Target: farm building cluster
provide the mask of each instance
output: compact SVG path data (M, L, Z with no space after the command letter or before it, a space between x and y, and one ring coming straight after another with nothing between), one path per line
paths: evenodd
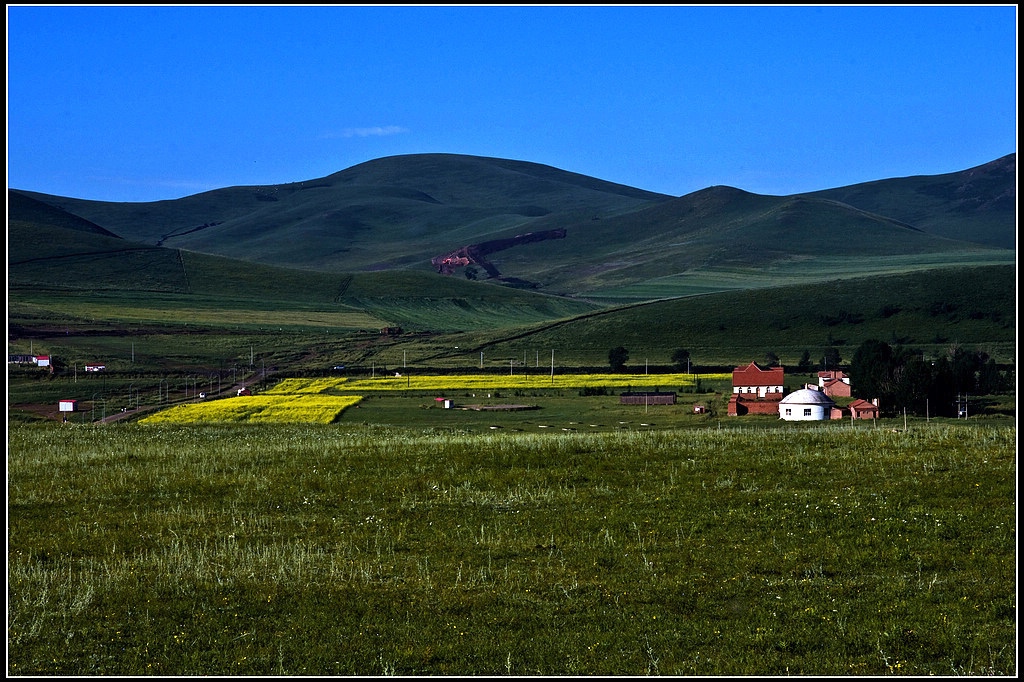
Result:
M777 414L781 419L790 421L844 419L847 415L852 419L869 419L878 417L878 400L855 399L844 408L837 406L833 398L837 397L852 398L852 390L849 376L838 370L823 371L818 373L818 384L809 384L789 394L785 394L784 383L784 369L780 367L762 367L754 362L744 366L733 369L733 389L729 401L728 416L738 416L749 414Z

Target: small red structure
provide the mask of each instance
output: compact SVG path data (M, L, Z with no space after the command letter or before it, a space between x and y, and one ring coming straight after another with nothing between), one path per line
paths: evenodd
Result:
M825 395L832 397L851 397L851 387L848 382L840 378L825 380L820 389Z
M850 377L840 370L818 371L819 386L824 386L827 381L836 380L840 380L848 384L850 383Z
M758 399L737 394L733 394L729 399L727 416L741 416L747 414L767 414L778 415L779 405L782 395L777 393L779 399Z
M696 404L693 407L693 414L705 414L707 411L706 405Z
M237 396L252 396L251 391L247 388L240 388L237 392Z
M853 419L868 419L877 418L879 413L878 403L877 399L870 401L858 399L848 405Z

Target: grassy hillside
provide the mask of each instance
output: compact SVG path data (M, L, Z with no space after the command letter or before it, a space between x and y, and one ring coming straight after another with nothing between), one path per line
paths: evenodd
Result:
M898 257L897 269L933 265L935 261L968 263L1013 262L1013 251L1003 248L1008 240L988 239L988 246L971 242L981 221L998 233L1013 235L1015 222L1005 210L1005 197L1014 193L1012 178L1002 171L968 173L971 183L941 176L917 179L916 193L936 201L908 200L904 181L885 181L861 187L856 194L763 197L727 187L713 187L675 199L527 162L444 154L425 154L380 158L316 180L271 186L227 188L170 201L133 204L95 202L27 193L33 198L74 214L129 240L220 255L251 262L328 272L431 271L430 258L463 246L546 229L565 228L566 238L510 248L488 258L503 275L531 282L550 293L625 301L673 296L683 293L763 286L784 282L831 278L838 259L857 274L892 271L893 262L878 264L877 259ZM948 227L937 237L922 213ZM955 183L956 204L936 188Z
M78 326L91 319L108 324L182 324L266 328L270 326L269 312L276 327L374 329L385 326L401 326L411 330L463 330L522 324L571 316L595 309L595 305L458 277L444 278L429 272L398 272L332 273L272 266L123 240L67 213L15 194L8 236L10 247L8 257L9 322L20 326L34 319L52 319Z
M645 289L643 298L679 295L673 288L682 279L706 290L714 290L723 276L733 277L733 283L722 288L748 288L779 283L775 278L832 279L837 259L862 274L887 271L897 258L901 269L932 263L937 256L956 262L1013 262L1013 252L934 236L907 225L833 201L813 198L761 196L726 187L714 187L620 216L570 225L565 239L519 248L494 260L500 267L542 283L548 291L605 298L628 296L622 288Z
M885 215L912 225L935 235L1010 249L1016 248L1016 153L977 167L958 172L934 176L917 176L883 180L821 191L806 195L836 200L875 213Z
M124 352L122 333L170 334L148 344L166 360L176 357L190 365L223 356L213 338L229 334L233 354L240 363L253 344L273 349L274 361L313 367L329 362L397 364L398 360L476 366L483 350L486 366L557 349L559 365L605 365L609 348L626 344L635 362L666 363L673 348L689 347L698 363L713 364L760 358L769 350L793 364L805 348L817 358L830 338L849 347L869 336L937 347L953 342L989 344L990 354L1008 360L1014 339L1014 266L953 269L949 266L993 253L979 248L973 255L957 250L855 258L834 254L825 259L791 257L785 264L727 264L714 269L650 279L604 291L609 300L642 300L718 289L733 292L716 296L695 296L644 306L630 306L597 316L598 304L426 272L404 271L330 273L274 267L175 249L147 246L71 225L76 219L51 213L45 222L11 221L8 271L9 309L13 348L56 331L114 335L104 344L94 335L86 346L54 340L52 351L88 360ZM672 238L682 241L701 232L706 243L717 237L698 226L713 215L726 235L753 215L788 216L815 202L782 200L718 188L660 204L664 224L681 212L694 218L676 223ZM883 241L887 232L910 237L902 242L946 246L951 243L826 202L821 202L872 230L881 245L894 250L898 245ZM431 334L413 338L347 338L386 326ZM865 270L909 272L899 277L857 279ZM204 331L208 344L183 343L181 332ZM765 252L754 248L735 256L757 260ZM523 248L553 248L563 240ZM722 260L730 259L721 237ZM269 343L268 334L282 335Z
M197 205L227 213L285 206L302 215L314 196L389 197L388 201L449 209L458 201L493 209L498 198L518 212L492 214L483 222L514 214L538 230L567 225L567 237L498 252L492 261L506 273L534 279L545 290L579 295L556 296L453 276L442 277L426 267L337 272L275 266L124 239L102 225L17 192L9 192L8 255L10 352L51 352L69 363L117 358L123 371L249 366L252 353L283 367L313 372L336 364L390 366L408 361L426 366L498 368L556 352L558 366L606 366L608 349L625 344L636 363L666 364L673 348L688 347L698 364L727 364L761 358L770 350L792 365L805 349L817 360L827 343L835 343L847 357L864 337L913 344L935 352L952 342L974 344L1004 362L1013 358L1015 311L1014 251L936 237L914 227L831 200L812 197L765 197L721 186L670 199L536 165L492 159L425 155L378 160L332 176L324 184L281 186L275 200L255 197L267 188L235 188L153 205L90 206L124 217L152 209L171 222L139 222L155 235L181 231L198 220ZM406 245L385 238L406 233L410 224L395 217L395 223L365 228L354 244L398 254ZM451 227L462 243L480 235L476 223ZM450 247L449 236L421 229L421 242ZM402 326L404 336L379 336L384 326ZM136 362L131 353L136 341L149 350ZM539 196L559 210L544 214Z
M668 364L673 349L688 348L697 364L724 364L763 359L768 351L776 353L785 364L795 365L805 349L816 363L831 342L848 362L859 343L869 337L924 349L935 356L953 343L980 346L1003 363L1014 359L1016 314L1014 266L946 267L901 274L718 293L616 308L553 324L544 324L505 339L500 332L464 338L459 347L481 348L491 357L521 357L524 350L555 349L560 362L606 366L608 350L622 344L630 353L630 365Z

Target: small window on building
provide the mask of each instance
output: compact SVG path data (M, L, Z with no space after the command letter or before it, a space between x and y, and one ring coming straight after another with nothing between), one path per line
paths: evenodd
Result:
M786 408L785 411L785 415L789 416L793 413L792 412L790 408Z
M803 412L803 416L811 416L812 412L811 408L804 408Z

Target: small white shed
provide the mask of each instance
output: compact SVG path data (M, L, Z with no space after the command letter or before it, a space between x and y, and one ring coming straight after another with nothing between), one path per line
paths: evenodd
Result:
M59 400L59 412L72 412L76 411L77 400L69 399L71 400Z
M805 388L797 390L783 398L779 404L779 414L781 419L793 421L806 420L829 420L831 416L831 410L835 403L831 398L820 391Z

